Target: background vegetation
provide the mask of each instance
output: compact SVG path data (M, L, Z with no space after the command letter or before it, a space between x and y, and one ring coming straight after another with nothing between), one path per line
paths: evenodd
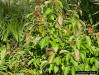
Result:
M99 71L99 1L97 0L0 0L0 75L76 75L74 71Z

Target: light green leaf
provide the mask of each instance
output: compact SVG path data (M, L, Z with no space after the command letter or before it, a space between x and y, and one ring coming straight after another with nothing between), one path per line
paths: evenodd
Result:
M95 60L95 66L98 70L99 68L99 61L97 60Z
M40 42L40 44L39 44L41 48L42 49L47 46L49 42L48 41L48 37L44 37Z
M71 56L71 61L74 66L78 66L78 64Z
M28 65L32 64L34 60L35 59L31 59L28 63Z
M86 56L82 53L80 53L80 57L84 63L85 57Z
M85 71L90 71L90 67L87 63L85 66Z
M95 58L93 57L91 59L90 57L90 62L92 65L95 61Z
M82 40L78 39L76 41L77 48L80 49L81 45L81 41Z
M58 0L59 5L62 9L63 7L63 6L62 2Z
M62 50L58 53L60 54L64 53L68 53L70 51L64 50Z
M51 41L51 45L55 50L57 52L59 48L59 45L55 42L57 41Z
M61 58L60 57L56 57L56 63L57 65L61 64Z
M99 38L97 38L97 41L99 47Z
M40 69L42 69L49 63L47 62L49 61L45 60L41 62Z
M54 20L54 16L52 14L50 17L51 20Z
M48 61L50 63L54 62L55 56L57 54L53 53L49 56Z
M73 66L72 68L71 72L72 70L72 75L76 75L75 72L75 68Z
M59 69L59 67L58 66L54 66L54 72L57 73Z
M89 36L86 36L86 42L89 48L91 45L91 40Z
M49 8L47 8L45 12L46 15L48 15L53 12L53 9Z
M69 67L65 67L64 75L68 75L70 70L70 68Z
M51 72L54 68L54 64L50 64L49 73L51 73Z

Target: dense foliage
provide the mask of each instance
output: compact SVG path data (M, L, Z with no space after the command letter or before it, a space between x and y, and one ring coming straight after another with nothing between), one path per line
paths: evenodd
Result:
M14 0L16 1L10 0L11 1L5 0L0 0L0 75L76 75L75 72L78 71L99 71L99 1L97 0L23 0L25 1L19 0ZM4 1L9 1L7 2L2 2Z

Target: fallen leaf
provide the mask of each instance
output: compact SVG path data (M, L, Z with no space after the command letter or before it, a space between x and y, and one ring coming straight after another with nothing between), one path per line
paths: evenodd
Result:
M58 22L61 26L63 22L63 20L62 16L59 16L58 18Z
M79 55L79 53L80 55L79 50L74 50L74 57L76 61L79 61L80 57Z

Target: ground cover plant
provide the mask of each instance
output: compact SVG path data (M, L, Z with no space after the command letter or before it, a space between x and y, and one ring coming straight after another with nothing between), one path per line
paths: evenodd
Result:
M16 1L11 0L7 2L2 2L7 0L0 0L0 75L76 75L76 71L97 71L97 75L98 75L99 69L99 17L99 1L97 0L23 0L25 1L19 0L14 0Z

